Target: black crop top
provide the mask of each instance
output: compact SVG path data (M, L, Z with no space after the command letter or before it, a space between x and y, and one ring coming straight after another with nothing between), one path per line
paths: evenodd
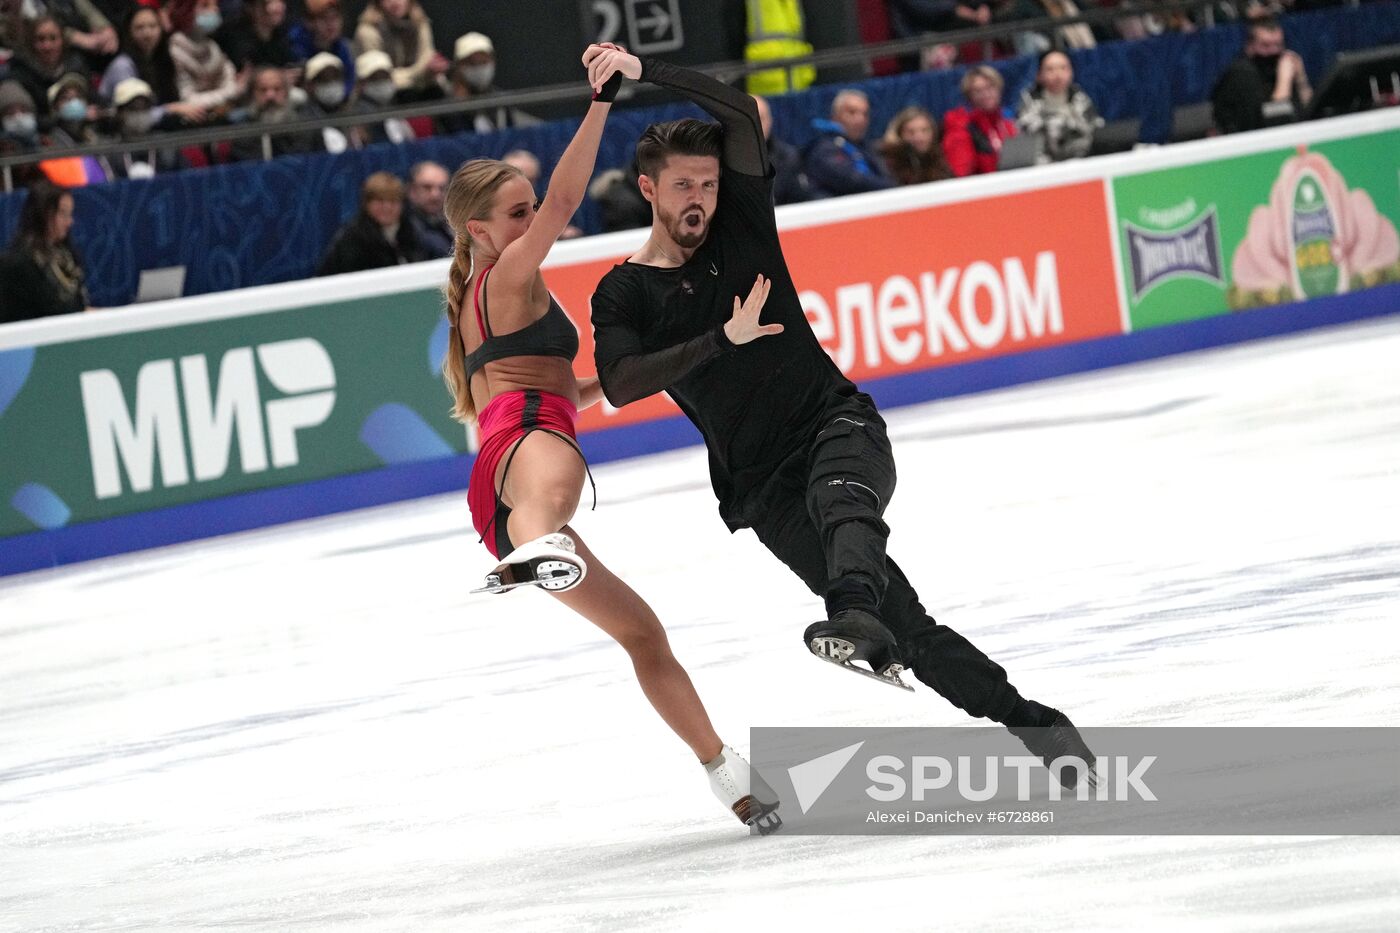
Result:
M540 318L520 330L499 336L494 335L491 331L485 299L484 284L491 267L487 267L478 281L474 297L478 322L484 341L475 351L466 355L465 364L468 381L484 364L516 356L556 356L572 361L577 355L579 348L578 333L568 316L550 294L548 311Z

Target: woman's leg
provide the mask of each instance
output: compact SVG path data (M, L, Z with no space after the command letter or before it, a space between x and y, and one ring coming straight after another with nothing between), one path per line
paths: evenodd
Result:
M687 744L702 763L714 760L720 753L722 744L688 675L672 653L665 631L655 614L644 600L602 564L572 529L565 528L589 566L588 576L573 589L550 595L592 622L619 643L629 655L642 690L663 720Z
M585 471L583 459L572 444L547 431L535 430L519 441L512 452L503 458L496 480L496 488L502 489L502 499L511 509L507 530L510 539L516 546L559 531L573 516L579 502Z

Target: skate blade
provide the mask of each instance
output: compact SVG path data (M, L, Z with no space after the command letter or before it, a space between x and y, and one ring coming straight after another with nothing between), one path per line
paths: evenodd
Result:
M777 812L778 804L766 805L760 802L753 795L747 795L734 805L733 810L741 821L762 836L766 836L778 831L782 825L782 821Z
M813 638L810 647L814 656L849 671L908 692L914 692L913 688L901 679L902 665L893 663L880 672L857 666L848 659L855 648L851 643L843 639L828 637Z
M535 586L554 592L561 592L576 586L584 577L576 564L560 560L544 559L521 565L507 565L486 576L486 586L470 590L469 594L502 594L521 587ZM517 580L515 570L518 566L524 572L520 575L528 578Z

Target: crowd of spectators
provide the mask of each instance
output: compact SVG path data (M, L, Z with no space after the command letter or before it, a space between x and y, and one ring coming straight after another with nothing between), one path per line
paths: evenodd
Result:
M33 187L17 234L0 264L0 322L23 295L29 317L80 309L87 303L81 260L71 246L72 196L63 187L108 178L144 178L190 166L192 152L161 144L162 130L221 123L275 125L326 116L363 116L356 125L244 137L226 146L225 157L236 161L318 151L340 152L378 142L402 143L429 132L488 132L540 122L507 106L448 115L434 121L387 118L377 112L390 105L447 98L464 101L496 93L494 44L477 31L456 39L451 60L436 51L431 23L417 0L371 0L348 39L339 0L306 0L301 21L289 24L286 0L245 0L235 21L225 23L220 0L169 0L163 8L132 0L104 0L110 19L89 0L0 0L0 57L0 153L113 141L150 143L147 148L97 159L96 176L60 159L43 161L15 179ZM960 81L963 103L938 116L916 105L901 109L885 127L871 127L871 103L860 89L840 89L802 150L774 134L771 108L761 96L756 98L775 173L775 200L786 204L999 171L1006 142L1020 135L1029 145L1032 163L1045 163L1085 157L1103 121L1086 91L1076 83L1068 48L1086 48L1106 38L1194 28L1194 21L1133 14L1124 14L1102 26L1067 23L1054 36L1018 33L1001 45L965 44L956 48L931 42L922 67L971 62ZM442 212L448 169L422 161L403 179L379 171L364 181L358 211L330 241L316 272L324 275L450 256L453 238ZM1221 75L1212 97L1218 132L1247 130L1292 118L1305 107L1312 92L1298 55L1286 49L1274 6L1250 0L1243 4L1218 3L1218 15L1249 17L1244 53ZM887 0L895 32L933 32L1035 17L1077 15L1073 0ZM648 226L652 220L634 165L602 169L590 187L606 231ZM982 60L1027 51L1039 55L1034 81L1009 105L1001 73ZM534 154L519 149L505 156L539 188L542 166Z
M539 121L513 107L423 120L384 119L375 112L387 107L449 99L468 100L495 93L495 48L490 38L474 31L457 38L452 60L437 51L431 21L417 0L371 0L349 34L339 0L304 0L300 20L291 22L287 0L104 0L105 14L90 0L0 0L0 108L6 115L0 155L117 141L129 142L173 130L224 125L274 124L332 116L365 115L364 124L303 134L281 135L169 152L156 145L151 155L134 158L95 158L79 178L65 170L61 160L23 167L16 181L23 186L40 177L69 185L153 174L187 166L315 151L339 152L381 142L403 142L433 134L527 125Z

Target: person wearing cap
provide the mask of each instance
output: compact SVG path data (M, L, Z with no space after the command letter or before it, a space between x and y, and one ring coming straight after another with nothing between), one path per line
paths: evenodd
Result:
M211 37L223 25L218 0L172 0L168 8L173 30L169 45L176 70L176 82L181 102L198 106L214 113L226 112L246 90L247 80L238 74L233 64Z
M356 69L358 77L357 93L352 112L374 115L380 110L394 103L396 89L392 78L393 66L387 53L375 50L361 54L356 61ZM407 121L399 118L373 120L357 128L367 143L395 142L400 143L413 140L416 136Z
M441 90L434 80L447 71L450 64L435 49L431 23L418 0L372 0L360 16L355 33L355 48L362 55L370 51L381 51L388 55L392 64L391 76L401 102L441 97Z
M116 86L112 95L118 138L124 142L144 140L152 137L152 131L159 125L162 108L156 105L156 95L151 86L141 78L126 78ZM155 148L150 149L125 153L107 157L105 162L114 177L138 179L179 170L189 165L177 148Z
M24 43L10 63L10 77L20 82L35 103L37 116L41 118L48 116L48 89L66 74L73 73L86 76L89 71L83 56L67 45L62 27L56 17L45 15L29 21L26 26Z
M48 144L52 146L79 146L100 142L101 138L95 127L96 109L89 104L89 85L86 77L72 73L64 75L47 90L52 123L48 135Z
M289 35L293 56L298 62L308 62L320 53L328 53L339 60L347 98L353 90L356 76L355 58L351 43L343 35L343 17L339 0L306 0L304 18L290 28Z
M290 84L285 70L276 65L264 65L255 69L250 84L251 99L248 114L250 122L270 126L307 119L313 115L294 105L290 99ZM238 138L232 142L231 153L235 161L252 161L264 158L268 153L264 140L270 144L271 157L312 152L320 150L320 135L313 131Z
M322 276L392 266L435 258L424 254L410 224L403 222L404 185L400 179L388 172L376 172L367 178L361 190L361 209L337 234L315 274Z
M14 80L0 81L0 153L7 154L33 151L39 147L40 141L35 103L32 97L22 84Z
M321 52L314 55L306 62L304 83L308 98L304 110L308 116L323 118L351 112L340 59L330 52ZM355 131L332 127L324 127L320 132L320 148L331 153L343 152L352 147L359 148L362 143Z
M453 66L445 79L447 94L452 99L464 102L471 101L500 92L495 83L496 58L492 39L479 32L468 32L455 42ZM437 122L437 131L442 134L465 132L489 133L504 128L536 125L543 121L515 108L497 107L488 109L442 115Z
M176 79L176 68L170 52L169 37L156 10L143 6L136 6L128 14L122 24L121 51L105 70L97 92L103 100L113 100L116 88L124 81L137 77L152 91L155 108L154 125L162 125L168 114L179 118L179 122L195 124L203 123L207 117L205 109L197 105L180 102Z

